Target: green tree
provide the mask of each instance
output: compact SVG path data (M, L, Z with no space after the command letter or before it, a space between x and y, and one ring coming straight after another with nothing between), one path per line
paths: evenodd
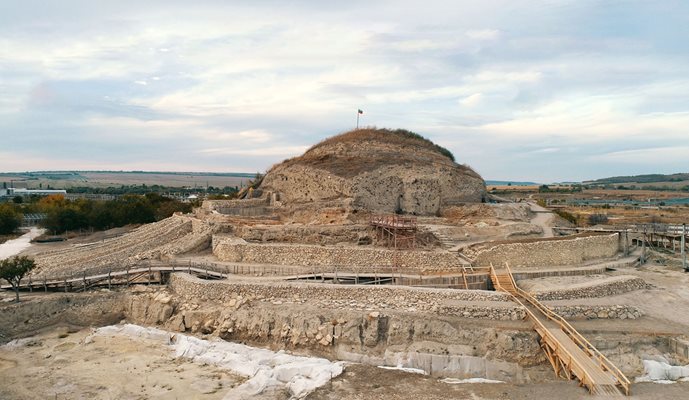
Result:
M19 302L19 286L22 279L25 275L35 267L35 263L34 260L26 256L18 256L10 259L0 260L0 279L4 279L7 280L15 292L16 298L16 302Z
M21 220L22 216L12 205L8 204L0 204L0 234L4 235L8 234L12 234L21 224Z

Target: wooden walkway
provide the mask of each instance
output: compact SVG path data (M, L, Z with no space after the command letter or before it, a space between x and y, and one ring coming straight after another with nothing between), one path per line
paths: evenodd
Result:
M497 270L491 266L491 279L496 290L507 292L512 295L515 301L525 307L528 315L534 323L534 328L541 338L541 346L545 352L557 376L567 379L575 378L593 394L597 395L620 396L624 394L629 395L630 383L626 376L564 319L543 305L530 294L519 288L513 278L509 265L505 264L505 269Z
M164 283L171 272L184 272L207 279L220 279L227 278L230 274L215 269L188 265L188 266L171 265L152 265L135 267L119 270L108 270L107 272L87 274L85 271L81 276L47 277L38 280L25 278L20 285L18 289L32 291L37 290L50 291L85 291L97 287L128 286L132 284L141 284ZM11 285L0 285L0 289L11 290Z

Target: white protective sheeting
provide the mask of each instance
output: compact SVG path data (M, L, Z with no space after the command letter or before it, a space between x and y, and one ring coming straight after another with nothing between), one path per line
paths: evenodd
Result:
M674 382L679 380L684 381L689 378L689 365L685 366L673 366L665 361L643 360L645 375L636 378L636 382L674 383Z
M121 335L155 341L172 349L176 357L188 358L193 362L213 365L250 378L241 385L232 389L226 394L225 399L248 399L266 391L286 388L294 399L301 399L343 372L343 363L330 361L322 358L294 356L281 351L275 352L269 350L254 348L240 344L228 342L219 339L205 340L190 336L172 333L154 328L147 328L130 324L98 328L94 334L104 336Z
M499 384L504 383L503 381L487 379L483 378L472 378L462 379L450 378L446 378L441 380L442 382L450 384L473 384L480 383L495 384Z
M9 258L18 254L31 246L31 240L39 236L45 232L45 230L34 227L32 227L29 232L15 239L9 240L7 242L0 244L0 260L4 259Z
M399 366L394 367L390 366L378 366L378 368L390 370L396 370L405 372L410 373L425 375L427 375L426 371L422 369L405 367Z

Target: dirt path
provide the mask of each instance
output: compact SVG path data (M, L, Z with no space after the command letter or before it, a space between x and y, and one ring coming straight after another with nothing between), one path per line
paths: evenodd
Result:
M549 210L534 203L529 203L531 210L536 215L531 219L530 223L534 225L540 226L543 230L543 237L553 237L553 230L551 226L551 222L553 218L553 214Z

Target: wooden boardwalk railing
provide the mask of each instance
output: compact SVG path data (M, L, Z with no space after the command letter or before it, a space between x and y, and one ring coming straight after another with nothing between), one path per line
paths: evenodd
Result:
M127 286L134 283L164 283L168 274L176 272L186 272L207 279L222 279L234 275L270 276L287 280L326 281L330 280L345 284L365 284L369 285L388 284L394 285L462 289L487 289L488 270L477 270L470 273L462 269L454 273L420 274L401 268L389 266L371 266L363 268L349 268L335 265L315 267L305 272L303 268L295 269L289 266L271 265L227 264L212 262L185 260L153 261L145 260L136 265L117 267L111 265L85 269L75 273L31 275L23 279L19 288L23 290L47 290L83 291L96 287ZM9 285L0 285L0 289L11 289Z
M491 279L496 289L513 295L514 300L523 306L534 324L535 329L541 338L541 345L555 371L556 375L569 379L576 377L582 385L586 386L592 394L601 395L620 395L620 391L626 395L630 393L630 381L621 371L563 318L542 304L529 293L519 288L516 284L507 262L504 269L499 274L491 264L490 271Z

